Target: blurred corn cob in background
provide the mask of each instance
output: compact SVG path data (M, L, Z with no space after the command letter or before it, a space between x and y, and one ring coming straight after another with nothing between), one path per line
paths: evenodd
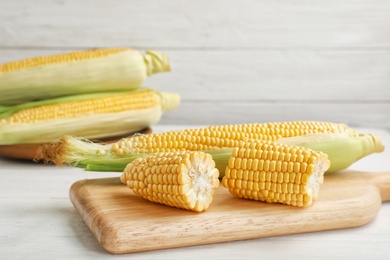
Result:
M305 147L328 154L331 164L328 172L338 171L346 168L358 160L370 154L383 151L384 147L379 136L370 134L360 133L346 125L328 122L299 122L286 122L254 124L211 126L203 128L190 129L136 136L123 139L115 143L103 145L89 142L76 137L66 136L57 142L44 145L40 148L37 159L53 162L58 165L66 164L91 170L114 171L123 171L127 164L137 158L160 152L189 151L203 151L212 155L221 178L224 176L225 169L232 154L233 148L238 146L244 141L270 141Z
M136 90L125 92L101 93L72 96L37 102L27 103L13 108L0 115L0 145L41 143L53 141L65 135L70 134L86 138L91 138L95 139L100 138L113 137L139 131L158 122L164 112L177 108L180 99L177 94L158 92L152 89L141 88Z
M124 48L118 48L116 49L95 49L55 55L37 57L23 60L0 64L0 106L10 106L32 101L49 99L57 97L87 93L106 92L121 90L130 90L140 87L147 77L153 74L170 70L170 66L168 58L165 54L155 51L148 51L144 54L132 49Z
M53 141L64 135L69 135L92 139L108 138L133 134L151 126L159 121L164 112L178 108L181 99L178 94L164 92L142 87L146 77L156 73L170 71L169 59L165 54L155 51L148 51L144 54L130 48L117 48L115 49L95 49L33 58L11 62L0 65L0 90L2 94L0 98L0 149L10 145L35 144Z

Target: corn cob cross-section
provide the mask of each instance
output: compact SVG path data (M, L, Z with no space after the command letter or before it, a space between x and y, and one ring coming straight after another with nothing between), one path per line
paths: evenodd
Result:
M326 154L309 149L296 146L291 146L279 144L272 142L252 141L246 142L242 142L238 147L234 148L232 156L229 160L222 183L224 187L228 188L230 193L235 196L243 198L269 202L270 203L279 203L301 207L309 207L317 198L320 186L323 182L323 176L325 171L329 168L330 164Z
M38 100L44 100L63 96L89 93L106 92L122 90L129 90L137 88L145 81L146 77L159 72L169 71L170 67L168 58L165 54L155 51L148 51L144 54L132 49L126 48L118 48L114 49L97 49L45 56L37 57L23 60L0 64L0 106L10 106Z
M175 152L171 153L161 153L137 159L128 165L121 177L121 181L124 183L137 194L150 201L174 207L200 212L208 209L212 201L215 189L219 186L219 173L211 156L202 152Z
M54 141L64 135L69 135L80 136L84 138L101 138L121 135L138 131L155 123L161 118L163 112L174 109L179 105L179 95L171 93L161 93L151 89L144 88L126 92L100 93L66 97L50 100L28 103L12 107L0 114L0 145L42 143Z

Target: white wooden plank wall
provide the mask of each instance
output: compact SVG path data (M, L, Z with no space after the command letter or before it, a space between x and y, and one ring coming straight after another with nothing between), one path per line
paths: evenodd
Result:
M141 50L156 49L166 52L171 57L172 73L154 75L145 83L162 91L180 92L183 102L178 110L166 114L160 123L199 124L212 124L296 120L323 120L348 123L353 126L378 127L390 128L390 1L386 0L199 0L184 1L176 0L55 0L0 0L0 63L35 56L88 48L127 46Z

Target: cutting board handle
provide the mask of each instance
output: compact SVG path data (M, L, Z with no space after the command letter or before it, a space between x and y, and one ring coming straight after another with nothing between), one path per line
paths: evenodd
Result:
M379 190L381 195L382 201L389 201L390 199L390 172L379 172L377 173L372 173L371 176L370 181L377 186Z

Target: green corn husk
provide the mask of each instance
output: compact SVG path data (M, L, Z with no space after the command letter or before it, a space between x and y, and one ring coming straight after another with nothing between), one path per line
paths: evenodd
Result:
M344 133L338 134L314 135L301 136L281 139L276 142L289 145L295 145L308 148L326 153L331 163L330 167L327 171L327 173L339 171L347 168L364 157L374 153L379 153L384 151L384 147L379 136L377 135L361 133L356 133L354 136Z
M384 151L384 147L379 136L371 134L357 133L352 135L347 133L339 133L335 134L312 134L287 138L283 138L275 141L275 142L283 144L308 148L316 151L320 151L326 153L330 162L330 166L326 173L330 173L346 169L359 160L373 153L379 153ZM212 155L216 162L217 167L220 171L222 178L229 159L229 153L232 154L232 149L226 148L226 149L206 151Z

